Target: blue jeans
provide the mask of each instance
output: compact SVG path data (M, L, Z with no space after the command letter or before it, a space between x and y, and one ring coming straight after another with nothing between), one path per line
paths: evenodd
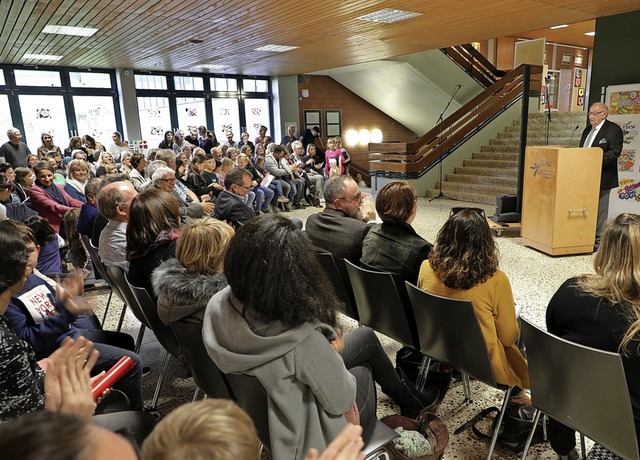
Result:
M277 201L282 195L283 197L283 191L281 183L277 180L273 180L271 184L267 187L274 192L274 196L272 201Z
M107 371L112 367L124 356L129 356L134 362L134 366L132 370L121 378L113 387L126 394L129 399L132 410L143 410L144 402L142 387L142 372L143 366L141 358L136 353L120 348L100 343L95 342L94 347L100 354L97 362L92 371L92 375L96 375L103 371Z
M257 211L268 211L270 205L274 197L274 192L266 186L258 185L252 189L256 195L255 203L255 207Z

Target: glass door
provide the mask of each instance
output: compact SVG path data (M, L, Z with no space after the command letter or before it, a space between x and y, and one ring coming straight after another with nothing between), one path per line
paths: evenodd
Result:
M72 135L69 131L64 99L63 95L19 95L19 102L24 126L23 139L29 146L33 153L41 144L40 136L44 131L49 132L54 139L54 143L62 149L68 147L69 139Z

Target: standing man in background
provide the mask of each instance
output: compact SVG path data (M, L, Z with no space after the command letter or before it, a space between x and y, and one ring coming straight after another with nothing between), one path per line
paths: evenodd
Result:
M21 132L17 128L13 127L7 131L7 135L10 140L0 147L0 162L4 163L5 162L10 164L14 169L18 167L27 167L26 160L27 156L31 154L30 150L25 143L21 142L22 136Z
M623 138L622 129L616 124L606 119L608 112L607 105L601 102L596 102L589 108L589 120L590 126L586 127L582 134L580 141L580 147L597 147L603 149L603 161L601 174L596 233L594 251L598 248L604 224L608 215L610 190L618 186L618 169L617 162L622 150Z

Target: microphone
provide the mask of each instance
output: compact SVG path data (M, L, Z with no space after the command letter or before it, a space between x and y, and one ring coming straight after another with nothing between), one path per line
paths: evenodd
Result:
M572 144L572 140L576 131L577 130L579 129L579 125L577 125L572 132L569 144L569 146L570 148Z

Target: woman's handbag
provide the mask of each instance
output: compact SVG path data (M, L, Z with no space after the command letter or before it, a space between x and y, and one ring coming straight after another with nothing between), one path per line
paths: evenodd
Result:
M399 451L392 443L386 446L392 460L437 460L441 458L449 441L449 433L446 426L442 420L434 414L424 410L420 414L416 420L399 415L393 415L384 417L381 421L391 428L394 429L401 427L406 430L418 431L428 441L431 446L431 453L417 457L409 457Z

